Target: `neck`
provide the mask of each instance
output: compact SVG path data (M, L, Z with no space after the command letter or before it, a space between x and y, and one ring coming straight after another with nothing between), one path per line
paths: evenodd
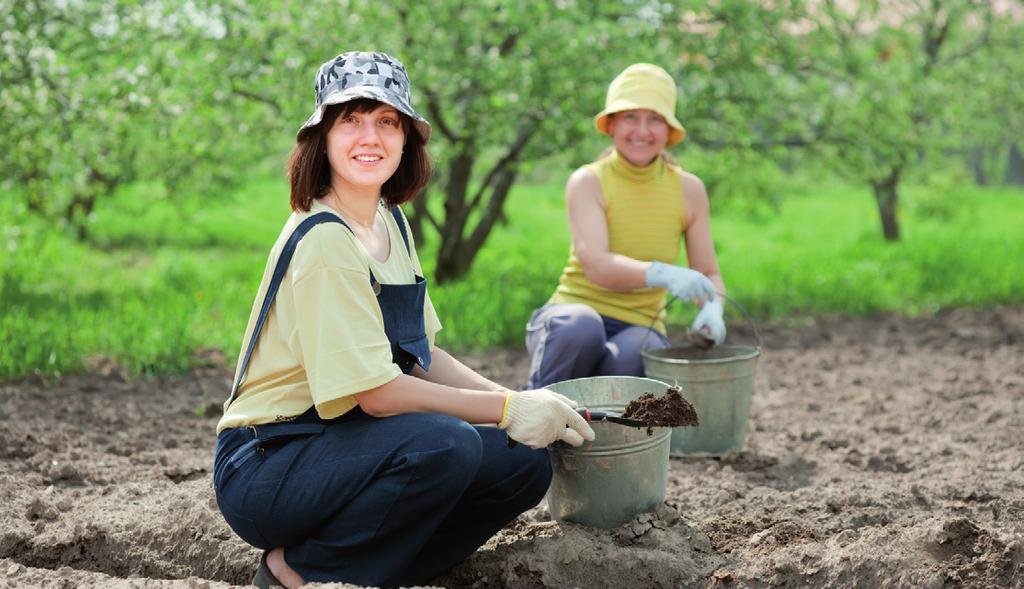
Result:
M634 167L639 168L645 168L649 166L655 162L661 157L660 154L655 156L649 160L645 162L636 162L628 158L620 151L619 152L616 148L616 152L619 159L628 164Z
M645 182L653 180L661 176L664 170L660 157L655 157L652 161L645 165L638 165L633 163L620 152L616 150L614 154L610 165L612 170L617 174L632 181L639 182Z
M344 187L333 184L326 195L326 200L345 216L362 225L368 227L374 224L376 217L376 213L380 200L380 190L359 190L352 187Z
M328 204L345 217L365 227L372 227L377 219L377 208L381 202L379 197L356 196L345 193L340 193L332 186L327 195Z

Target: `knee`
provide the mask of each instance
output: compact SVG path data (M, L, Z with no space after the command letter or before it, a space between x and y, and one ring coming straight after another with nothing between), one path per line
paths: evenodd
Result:
M583 304L565 304L561 312L550 318L549 327L552 337L561 337L582 347L592 346L601 347L605 341L605 330L602 318L593 308Z
M411 421L418 422L409 430L413 433L406 457L414 461L422 468L423 472L436 473L440 479L446 479L455 484L468 484L478 470L482 456L482 443L479 433L469 424L462 420L445 414L407 414Z
M621 355L630 357L641 358L642 351L668 347L668 343L664 336L656 331L643 327L635 326L626 329L618 334L612 339L617 345L620 350Z
M504 499L519 512L525 511L535 506L543 499L549 488L552 477L552 470L549 457L546 449L534 450L524 448L515 457L518 467L515 475L509 479L508 496Z

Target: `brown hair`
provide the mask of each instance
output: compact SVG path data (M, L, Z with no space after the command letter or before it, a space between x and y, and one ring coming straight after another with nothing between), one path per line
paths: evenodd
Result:
M355 112L362 113L371 112L384 103L369 99L358 99L327 107L319 124L303 129L299 134L288 164L287 171L291 187L290 200L292 211L310 211L313 199L323 196L329 188L331 170L326 153L327 135L338 117ZM400 163L396 171L382 186L381 196L386 206L390 208L413 199L429 182L432 172L432 164L421 136L415 129L411 118L399 111L402 127L406 134L406 142Z

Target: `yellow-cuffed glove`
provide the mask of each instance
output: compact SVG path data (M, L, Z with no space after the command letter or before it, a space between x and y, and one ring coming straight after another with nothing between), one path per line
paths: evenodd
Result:
M563 441L573 446L580 446L584 440L592 441L595 434L585 419L574 410L576 403L564 396L546 389L531 390L507 393L505 410L501 421L498 425L499 429L505 430L510 438L533 448L543 448L556 441Z

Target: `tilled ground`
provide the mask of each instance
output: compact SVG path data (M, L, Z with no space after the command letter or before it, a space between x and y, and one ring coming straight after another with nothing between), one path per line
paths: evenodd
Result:
M957 311L930 317L821 318L803 325L766 325L746 448L723 457L672 459L666 505L615 530L602 531L551 522L543 506L526 513L451 574L433 583L450 587L802 587L807 586L1024 587L1024 307L980 311ZM0 385L0 587L224 587L249 581L258 553L235 538L216 510L210 485L215 418L230 383L228 368L201 368L182 378L125 380L113 366L98 364L93 375L58 379L33 378ZM525 380L527 360L519 350L466 358L468 364L513 387ZM729 339L742 342L747 335L737 326Z

